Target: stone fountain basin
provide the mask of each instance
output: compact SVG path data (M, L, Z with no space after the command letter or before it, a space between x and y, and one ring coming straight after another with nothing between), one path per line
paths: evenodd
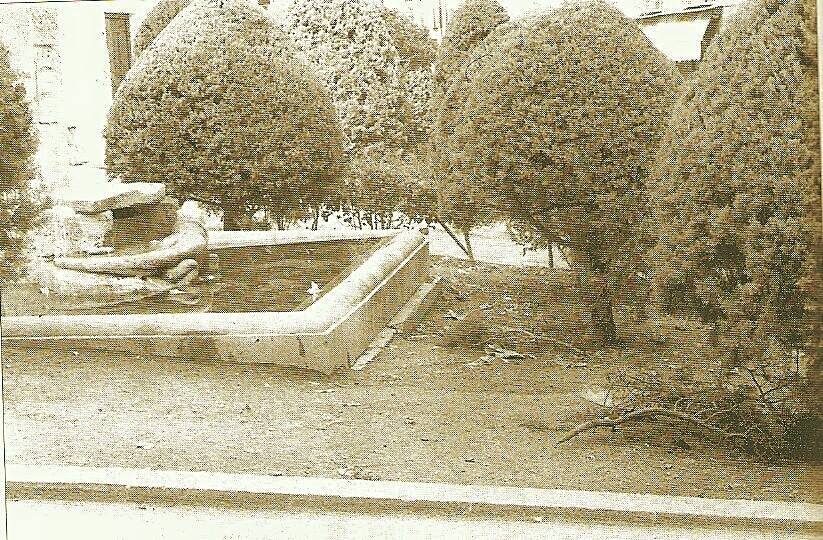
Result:
M369 258L318 300L302 311L276 312L151 314L129 315L64 315L3 317L2 338L4 345L15 346L69 348L73 350L93 348L128 352L148 357L163 356L195 360L217 360L247 363L266 363L304 368L329 373L353 363L404 305L429 279L428 238L418 230L399 231L219 231L209 233L208 250L220 250L243 247L389 238Z

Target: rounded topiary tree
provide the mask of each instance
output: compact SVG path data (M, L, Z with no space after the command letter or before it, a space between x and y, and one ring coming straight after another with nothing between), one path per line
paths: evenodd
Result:
M402 115L402 124L405 130L405 148L417 155L424 151L429 138L433 120L432 109L433 81L432 65L437 55L437 43L429 34L427 30L407 17L393 10L383 8L382 15L386 23L399 57L400 81L405 109Z
M808 358L820 368L821 302L823 255L821 243L820 142L818 99L816 15L814 0L756 0L740 7L736 17L708 50L693 79L686 86L662 142L656 170L654 198L659 235L655 278L664 307L673 312L698 313L704 322L713 324L731 365L757 361L784 367L794 351L805 349Z
M475 179L466 175L459 165L459 159L451 153L462 150L454 139L455 130L465 122L464 113L465 100L475 85L483 83L474 80L481 67L493 61L502 41L522 27L520 22L507 22L499 25L481 42L465 55L459 71L447 82L447 86L434 89L441 94L434 98L435 106L431 150L432 171L439 195L438 211L442 220L453 224L467 234L473 227L493 221L496 217L492 206L488 204L486 191Z
M464 0L455 11L448 23L443 39L443 47L465 52L470 51L481 42L499 25L509 21L509 16L505 9L495 0Z
M134 57L138 58L157 36L171 21L177 14L190 4L192 0L159 0L149 12L143 20L135 34L133 49Z
M463 121L461 109L468 94L471 76L494 48L487 40L496 44L499 36L505 34L505 29L513 26L504 8L495 0L467 0L459 5L449 22L434 64L434 71L431 103L432 115L432 126L430 152L433 182L438 188L438 214L442 222L451 223L463 231L467 250L471 253L468 232L476 226L491 221L492 215L486 205L481 202L485 198L477 191L479 186L454 169L447 142L453 135L455 127Z
M460 116L463 120L446 141L452 168L469 182L483 188L485 206L511 220L519 228L547 243L553 242L573 252L573 262L590 297L593 333L605 343L618 338L611 306L627 279L638 272L644 185L656 149L681 80L675 65L654 48L635 23L603 1L568 3L507 32L476 72Z
M459 79L459 75L464 69L472 50L478 45L497 27L509 21L509 17L505 9L495 0L464 0L457 8L448 24L435 61L435 82L438 101L443 98L451 82L455 79Z
M26 101L24 86L9 64L9 54L6 48L0 43L0 127L0 200L0 284L19 275L25 246L24 237L27 231L34 225L38 207L32 201L31 185L35 175L33 156L38 148L32 126L32 117Z
M402 67L408 70L430 69L437 55L437 43L425 28L417 24L409 18L392 9L384 8L380 12L386 24L395 47Z
M368 0L294 0L289 8L285 24L296 44L328 89L337 108L341 124L348 141L348 150L352 153L360 152L372 146L381 145L400 148L404 145L404 131L401 124L403 103L400 79L400 60L389 29L382 15L382 9Z
M210 203L223 209L229 226L238 224L240 215L262 209L281 217L299 208L323 203L330 187L337 181L343 166L343 138L332 103L325 89L305 65L295 59L287 35L277 28L261 9L241 0L195 0L170 23L138 60L115 95L106 127L106 163L110 173L128 181L164 182L173 194Z

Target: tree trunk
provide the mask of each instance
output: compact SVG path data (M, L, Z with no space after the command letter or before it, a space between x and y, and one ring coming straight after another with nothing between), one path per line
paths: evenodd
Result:
M596 254L587 253L576 261L578 280L581 290L588 299L591 317L591 329L598 340L605 345L614 344L619 342L615 323L613 308L615 292L610 284L607 266L598 259Z
M318 205L315 210L314 214L314 218L311 230L315 231L318 230L319 221L320 217L320 206Z
M604 286L598 293L591 307L591 319L592 325L600 341L604 344L615 344L618 340L616 326L614 321L612 293Z
M440 224L443 229L450 237L461 250L468 256L470 251L461 243L459 239L451 229L448 225L438 220L436 222Z
M470 260L473 261L475 260L470 240L470 236L468 230L463 229L463 233L466 249L467 254Z
M224 230L251 230L251 224L241 205L225 204L223 207L223 216Z

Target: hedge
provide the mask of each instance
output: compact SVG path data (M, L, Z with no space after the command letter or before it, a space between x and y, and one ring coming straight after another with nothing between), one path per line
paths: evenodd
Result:
M455 11L447 26L443 39L443 47L468 52L484 40L487 35L499 25L509 21L508 12L495 0L464 0Z
M198 199L223 208L229 217L264 209L277 216L324 202L343 167L343 137L328 93L307 67L296 59L288 35L277 28L261 8L240 0L196 0L182 11L142 54L115 95L106 127L106 163L110 173L128 181L164 182L174 195Z
M32 117L28 105L24 86L10 66L8 50L0 43L0 127L0 210L0 284L19 277L25 253L25 234L35 225L38 206L33 200L32 185L35 175L34 155L38 146L32 126Z

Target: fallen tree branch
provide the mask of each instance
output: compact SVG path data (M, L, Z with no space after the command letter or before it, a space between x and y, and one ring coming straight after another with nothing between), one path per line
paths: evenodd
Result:
M587 352L575 346L561 340L544 336L539 336L527 330L518 328L507 327L503 327L503 331L514 332L519 332L527 335L536 340L541 340L560 345L568 349L578 355L584 357L591 356Z
M590 356L589 353L583 350L568 343L554 338L544 337L538 338L555 344L560 345L581 356L586 357Z
M600 427L608 427L613 428L624 423L657 416L665 416L681 420L703 428L718 434L725 438L734 439L736 438L743 439L747 438L745 434L730 432L708 423L696 416L664 408L656 407L649 407L627 413L617 418L608 418L592 420L581 424L557 441L556 446L564 443L582 433Z

